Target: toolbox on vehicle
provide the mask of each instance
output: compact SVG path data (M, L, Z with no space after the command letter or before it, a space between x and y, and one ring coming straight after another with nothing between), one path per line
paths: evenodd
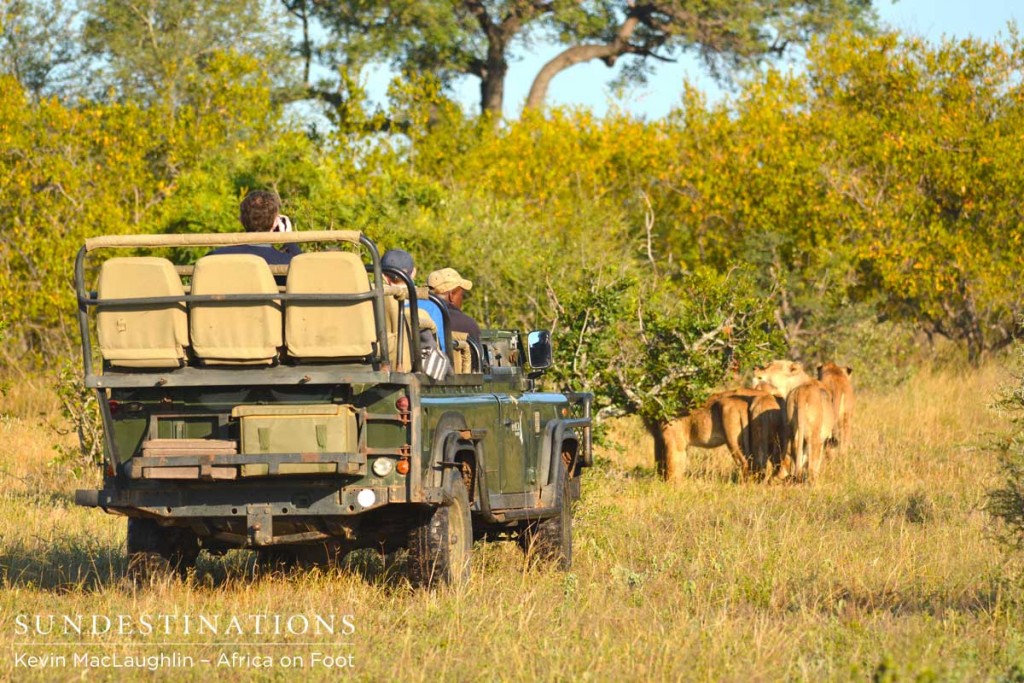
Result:
M315 405L254 405L236 406L232 411L232 417L238 419L241 449L242 454L325 452L336 453L351 453L357 451L358 431L355 411L351 406L334 404Z

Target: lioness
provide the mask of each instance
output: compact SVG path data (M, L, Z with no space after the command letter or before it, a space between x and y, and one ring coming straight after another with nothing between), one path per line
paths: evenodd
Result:
M747 455L750 451L749 434L749 413L747 401L740 397L727 394L714 395L704 406L669 422L662 431L666 449L665 476L668 481L680 481L686 468L687 458L687 447L691 445L708 449L726 445L744 478L750 471Z
M786 443L785 400L772 392L773 387L766 383L759 383L753 388L756 393L749 407L750 419L750 439L752 451L752 471L771 476L772 472L767 469L770 462L773 470L781 465L783 450Z
M831 361L817 367L818 380L826 387L831 397L836 424L833 436L838 443L840 456L847 454L851 442L852 418L854 407L854 395L851 378L853 367L841 367Z
M749 421L747 431L749 435L739 440L750 466L751 472L759 475L765 473L769 462L773 463L773 469L779 465L783 446L785 442L784 431L784 400L773 395L771 385L761 383L752 388L741 387L722 391L712 395L707 404L722 397L738 398L746 402L748 407Z
M825 441L832 435L834 421L831 398L824 385L807 374L800 363L789 361L775 361L764 367L755 369L754 381L772 385L776 396L785 397L786 411L786 446L781 475L790 474L797 478L803 478L805 470L808 479L814 480L819 473L824 454Z

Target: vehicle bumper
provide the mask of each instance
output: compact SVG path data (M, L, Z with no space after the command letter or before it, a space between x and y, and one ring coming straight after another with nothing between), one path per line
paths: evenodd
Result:
M433 495L410 496L406 485L372 486L358 483L342 486L325 482L297 482L293 477L285 481L270 482L265 479L258 482L235 483L231 485L203 485L84 489L76 490L75 504L87 507L98 507L110 512L135 516L153 516L168 519L245 517L253 506L270 507L274 517L307 517L355 515L393 503L424 502Z

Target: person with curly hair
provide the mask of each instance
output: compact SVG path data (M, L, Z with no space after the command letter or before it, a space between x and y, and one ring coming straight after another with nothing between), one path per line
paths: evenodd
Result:
M246 232L254 233L263 232L292 232L292 225L290 219L280 213L281 209L280 199L275 193L262 190L257 190L248 193L241 203L239 218ZM232 245L219 248L211 253L216 254L252 254L260 256L270 265L287 265L293 257L301 252L297 244L284 244L280 250L269 244L257 244L255 245Z

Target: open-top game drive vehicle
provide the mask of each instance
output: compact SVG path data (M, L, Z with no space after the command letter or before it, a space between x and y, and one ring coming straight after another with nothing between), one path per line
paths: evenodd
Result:
M376 245L357 231L280 233L108 236L89 239L78 255L75 272L86 386L97 391L104 430L104 487L77 491L76 503L127 516L128 567L143 572L155 567L186 569L203 549L216 553L246 547L274 559L335 559L356 548L409 549L410 579L417 584L466 581L473 539L513 538L568 567L572 554L572 503L578 498L581 469L591 464L589 395L539 392L533 384L552 359L548 332L484 331L481 344L451 338L446 316L440 334L452 366L465 371L437 378L424 374L416 287L402 272L387 271L404 285L386 285ZM254 254L193 255L204 248L235 244L280 244L304 243L307 249L287 266L272 266Z

